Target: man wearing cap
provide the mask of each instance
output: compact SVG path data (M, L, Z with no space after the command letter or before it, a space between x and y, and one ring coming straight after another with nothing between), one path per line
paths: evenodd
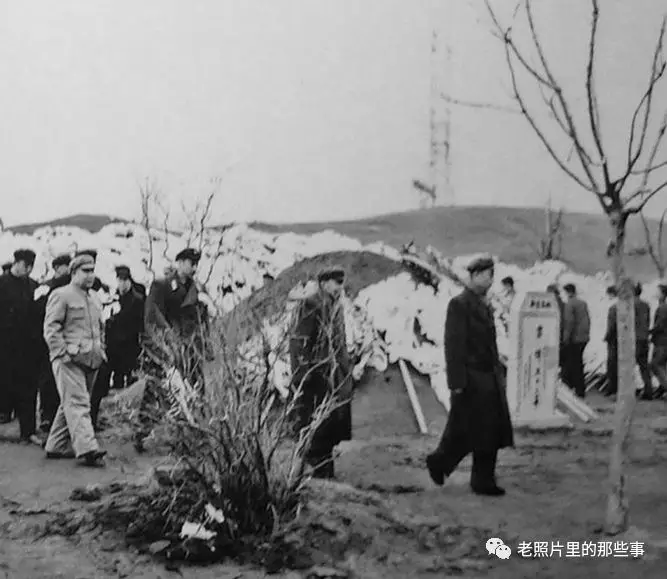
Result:
M2 275L5 275L9 274L12 268L13 262L7 262L2 265Z
M654 394L656 398L664 395L667 391L667 281L659 284L658 288L659 294L659 302L655 314L653 327L650 332L653 345L653 352L651 362L651 369L653 373L659 381L659 387Z
M208 329L208 313L206 307L199 299L199 289L194 278L202 254L197 249L187 248L179 252L175 259L175 267L169 270L165 278L154 280L145 303L144 322L146 337L144 362L150 366L156 375L151 377L145 388L139 412L140 427L135 436L135 448L139 453L144 450L143 441L150 434L151 424L156 417L150 414L160 414L162 403L159 399L158 381L162 378L162 369L165 359L174 360L184 379L197 384L203 391L204 383L203 365Z
M494 317L485 295L493 284L494 262L491 257L479 257L471 262L467 268L470 276L468 287L460 294L452 299L448 306L445 325L445 353L447 378L451 396L450 411L446 427L436 450L427 456L426 464L431 478L438 486L444 484L445 478L451 474L466 455L472 452L473 462L470 482L473 492L481 495L500 496L506 493L496 482L495 472L498 449L514 445L513 430L505 390L505 370L500 361L497 347Z
M586 347L590 339L590 317L587 304L577 296L576 287L571 282L563 287L568 297L564 307L563 320L564 367L565 371L563 380L575 393L580 398L584 399L586 391L583 356Z
M297 311L294 329L290 338L290 352L293 388L298 395L296 407L296 425L299 430L308 427L321 404L331 395L337 407L323 421L315 431L309 448L305 449L304 459L313 469L313 476L320 478L334 478L333 448L342 441L352 439L351 412L352 384L351 378L352 366L346 344L345 321L341 296L345 278L345 271L338 266L322 270L318 276L318 291L304 297Z
M95 261L90 255L79 255L73 259L70 266L71 280L69 285L55 290L48 299L44 327L44 337L49 348L53 371L61 400L45 447L48 458L79 458L85 466L103 466L102 459L106 453L100 450L93 428L90 415L90 393L99 368L106 359L104 348L104 330L102 318L102 308L98 298L91 290L95 279Z
M40 430L48 435L60 402L56 384L51 365L48 347L43 337L43 332L39 331L42 336L40 354L40 362L38 384L40 403ZM55 257L52 261L52 267L55 275L36 290L35 301L39 310L40 318L40 329L43 326L48 298L53 291L70 283L69 266L72 258L67 254L62 254Z
M95 276L94 281L92 287L92 291L97 292L101 290L108 293L110 289L108 285L101 281L99 277ZM76 252L74 257L78 257L82 255L87 255L93 258L95 265L97 262L98 252L94 249L84 249Z
M36 258L36 253L29 249L19 249L14 254L14 261L10 273L0 278L0 368L3 390L0 394L2 421L6 422L14 411L19 422L21 440L26 443L41 445L41 441L36 432L36 417L38 350L40 343L40 332L38 311L34 301L34 293L38 286L37 282L30 278Z
M140 338L143 332L144 316L144 303L142 297L134 290L133 281L129 267L122 265L115 268L117 284L118 298L111 316L106 324L106 342L108 362L106 370L102 370L95 383L91 397L91 417L94 427L97 427L97 421L101 400L108 395L112 375L114 389L121 389L129 385L132 371L136 369L138 357L141 351Z

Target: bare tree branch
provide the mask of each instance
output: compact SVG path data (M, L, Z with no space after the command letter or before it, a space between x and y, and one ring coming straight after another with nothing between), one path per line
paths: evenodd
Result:
M653 242L653 237L647 220L643 212L639 212L644 230L646 243L645 248L650 257L653 262L659 276L663 278L667 264L665 258L663 249L663 235L665 219L667 216L667 210L665 210L662 215L658 225L657 239L655 245Z
M455 105L478 109L485 109L514 114L522 114L520 110L510 107L488 103L469 101L454 98L443 93L440 96L444 101Z
M629 215L640 213L645 207L658 193L667 188L667 180L654 189L649 191L642 189L631 195L624 203L626 207L625 212ZM630 203L638 199L642 199L636 207L629 207Z
M597 34L599 15L599 9L597 0L591 0L592 4L592 17L591 32L589 44L589 56L587 65L586 82L588 105L589 120L593 137L602 165L605 188L609 188L610 180L609 167L602 143L599 104L596 96L594 75L595 53Z
M667 16L663 19L652 61L651 70L651 77L647 89L642 97L633 114L630 130L630 136L628 148L628 166L624 181L632 172L642 154L647 133L651 114L653 97L656 85L664 75L666 69L666 65L664 61L660 62L662 57L664 42L664 38L667 21ZM644 115L642 128L639 143L633 154L633 148L638 117L643 107L644 109Z

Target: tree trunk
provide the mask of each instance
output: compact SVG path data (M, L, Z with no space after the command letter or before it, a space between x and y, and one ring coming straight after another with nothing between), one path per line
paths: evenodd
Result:
M606 521L606 534L615 535L628 529L629 513L628 502L625 492L624 461L630 432L633 412L636 401L634 377L635 355L634 286L631 280L625 277L623 262L624 249L625 221L621 219L614 221L615 244L612 256L614 277L620 293L617 308L618 389L614 420L614 430L612 438L609 471L609 482Z

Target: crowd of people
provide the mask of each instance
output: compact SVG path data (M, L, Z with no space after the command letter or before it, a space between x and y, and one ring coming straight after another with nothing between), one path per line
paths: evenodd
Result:
M96 250L82 250L73 255L61 255L52 260L53 277L40 286L30 277L37 255L30 249L16 250L13 263L4 265L0 286L0 424L18 420L21 443L43 446L49 459L78 458L85 466L103 466L105 453L100 447L95 434L100 429L99 410L101 401L112 388L125 388L134 381L141 366L159 361L169 343L173 352L185 352L176 363L183 374L195 368L195 380L204 381L201 369L201 349L191 348L192 337L208 324L207 305L199 300L194 276L201 256L199 251L187 247L176 256L175 267L166 272L165 278L154 281L147 296L146 287L135 281L129 268L123 265L116 267L116 295L104 306L99 293L109 295L109 289L95 274L97 254ZM140 423L136 432L135 446L141 452L149 415L150 400L155 388L152 382L144 390Z

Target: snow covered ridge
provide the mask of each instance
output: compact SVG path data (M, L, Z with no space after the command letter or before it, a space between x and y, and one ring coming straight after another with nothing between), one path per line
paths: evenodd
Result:
M334 251L370 251L398 261L402 257L397 250L379 242L365 246L358 241L329 230L309 236L291 233L271 234L259 231L242 224L231 226L223 231L207 230L203 241L191 243L183 236L152 229L149 234L140 224L109 224L96 234L74 227L46 227L36 230L33 235L16 235L11 232L0 232L0 259L10 262L14 250L24 247L33 249L37 254L33 277L41 282L50 276L50 262L57 254L91 247L98 251L97 275L112 288L116 285L114 267L122 264L130 267L136 280L147 285L169 266L177 252L187 245L201 246L203 254L198 275L207 292L223 311L230 311L241 301L299 260ZM441 281L437 292L430 286L418 283L406 272L364 289L354 302L346 300L348 347L358 361L357 376L366 364L382 370L400 358L408 360L422 373L432 374L444 371L443 343L445 315L448 301L462 289L454 280L446 278ZM498 342L501 353L508 350L504 326L500 280L508 274L514 278L517 291L544 290L551 283L574 283L583 299L588 302L592 320L592 337L585 354L586 367L589 372L604 371L606 352L603 337L609 303L604 292L610 281L609 275L586 276L578 275L559 262L544 262L527 269L499 262L496 268L496 283L491 294L497 313ZM274 384L281 389L289 378L288 358L279 338L290 324L291 309L288 305L288 311L277 319L267 321L265 333L275 346ZM429 250L454 275L465 280L465 267L472 256L461 256L448 260ZM644 296L654 308L657 294L656 285L645 286ZM258 345L248 343L250 351Z

